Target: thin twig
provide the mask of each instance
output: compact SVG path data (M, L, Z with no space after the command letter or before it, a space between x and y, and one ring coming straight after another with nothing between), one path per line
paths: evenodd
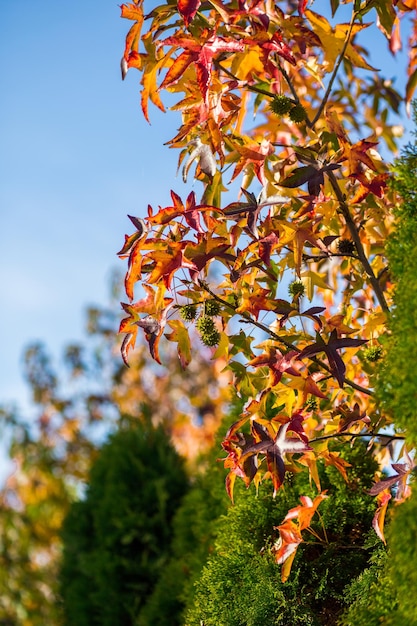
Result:
M268 326L252 318L250 314L244 311L239 313L242 317L241 322L250 324L258 328L267 334L273 339L284 346L289 350L299 353L302 351L296 346L271 330ZM207 284L203 281L199 281L201 287L221 304L236 313L236 307L231 304L213 292ZM369 396L373 395L372 390L366 388L345 377L343 380L345 384L362 393ZM333 373L331 369L327 364L314 356L312 357L308 357L311 361L327 372L333 377Z
M370 433L363 432L357 433L343 432L339 432L328 435L317 437L313 439L309 440L309 443L314 443L320 441L342 437L347 437L356 438L360 437L381 438L389 439L390 442L394 440L405 440L405 436L395 435L388 435L383 433L379 433L369 432Z
M321 116L329 98L334 82L350 41L351 36L355 20L357 15L356 11L353 11L349 27L343 47L341 51L338 59L336 63L331 77L324 96L314 118L311 123L311 127L313 127Z
M252 91L266 96L274 99L274 95L273 93L258 87L246 83L244 87L250 91ZM217 69L222 71L231 78L237 82L243 82L235 76L231 71L226 68L218 61L214 60L213 63Z

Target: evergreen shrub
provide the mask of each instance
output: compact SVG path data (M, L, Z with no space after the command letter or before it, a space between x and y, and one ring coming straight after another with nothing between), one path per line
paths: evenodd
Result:
M66 626L127 626L135 624L140 611L153 589L167 562L171 544L173 516L188 488L188 483L183 462L172 446L163 428L154 429L149 423L135 423L120 428L103 447L92 468L85 499L74 504L65 521L62 532L64 547L61 574L61 588Z
M319 508L319 514L311 526L324 540L320 543L312 536L299 547L289 580L282 584L280 568L275 561L271 547L278 538L278 532L273 528L282 522L289 509L300 504L299 497L303 495L315 496L316 492L303 473L293 475L279 491L276 498L272 498L270 484L260 485L258 496L251 490L238 489L235 503L218 521L215 549L196 584L195 597L189 605L185 622L186 626L313 626L336 624L346 604L345 586L366 568L372 551L366 543L375 509L374 499L367 494L377 468L375 461L366 452L366 445L358 440L352 448L342 447L342 455L353 465L348 470L347 483L335 467L319 467L322 488L328 490L329 498L323 501Z

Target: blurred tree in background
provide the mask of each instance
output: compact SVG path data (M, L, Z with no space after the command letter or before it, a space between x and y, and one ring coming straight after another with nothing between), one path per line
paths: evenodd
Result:
M14 409L3 408L1 413L3 430L9 442L9 451L14 467L0 494L0 624L31 625L60 624L62 617L59 600L58 573L62 543L59 529L72 504L83 495L91 467L109 434L118 430L122 415L128 415L131 422L141 424L145 414L154 426L160 425L183 457L190 473L194 472L196 456L212 446L214 435L227 404L229 391L228 377L202 353L196 362L193 376L183 376L175 353L165 354L172 366L170 371L149 365L144 355L145 347L127 369L119 358L117 332L119 317L113 297L108 308L92 308L87 311L87 336L83 345L70 345L64 351L63 366L55 369L45 347L38 342L27 348L25 356L25 376L32 392L33 406L30 416L24 416Z

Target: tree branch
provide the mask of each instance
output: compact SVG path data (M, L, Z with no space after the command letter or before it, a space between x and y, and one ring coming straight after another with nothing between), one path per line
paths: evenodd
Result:
M267 326L252 318L250 314L244 311L239 313L242 317L241 322L251 324L266 333L273 339L284 346L289 350L299 353L301 352L300 348L278 335ZM236 313L236 307L231 304L214 293L205 282L200 280L199 283L202 288L214 299L224 306ZM366 388L345 377L343 379L345 384L362 393L369 396L373 395L372 390ZM313 362L328 373L333 377L333 373L331 369L327 364L314 356L308 358Z
M394 440L404 441L406 436L394 435L388 435L384 433L376 433L372 432L367 433L362 432L358 433L343 432L335 433L328 435L317 437L313 439L309 440L309 443L313 443L330 439L341 437L348 437L352 438L365 437L369 437L382 438L389 439L389 443Z
M365 271L368 276L376 297L383 311L389 314L389 309L381 286L371 266L365 253L359 233L343 194L340 188L336 177L333 171L328 171L327 174L340 206L341 211L356 247L358 257Z
M316 123L321 116L326 105L339 69L342 62L351 38L352 31L357 14L355 10L354 12L353 10L349 27L344 44L334 68L333 72L326 90L325 94L319 107L314 118L311 123L311 127L314 127Z

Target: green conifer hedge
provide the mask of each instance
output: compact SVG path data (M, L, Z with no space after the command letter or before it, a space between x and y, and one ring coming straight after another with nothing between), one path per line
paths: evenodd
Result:
M92 468L90 480L84 500L74 504L64 524L63 531L64 550L61 574L61 586L66 626L133 626L142 608L152 591L167 562L170 551L173 517L188 488L188 483L183 462L174 449L162 428L155 429L148 423L134 423L123 427L105 444Z

